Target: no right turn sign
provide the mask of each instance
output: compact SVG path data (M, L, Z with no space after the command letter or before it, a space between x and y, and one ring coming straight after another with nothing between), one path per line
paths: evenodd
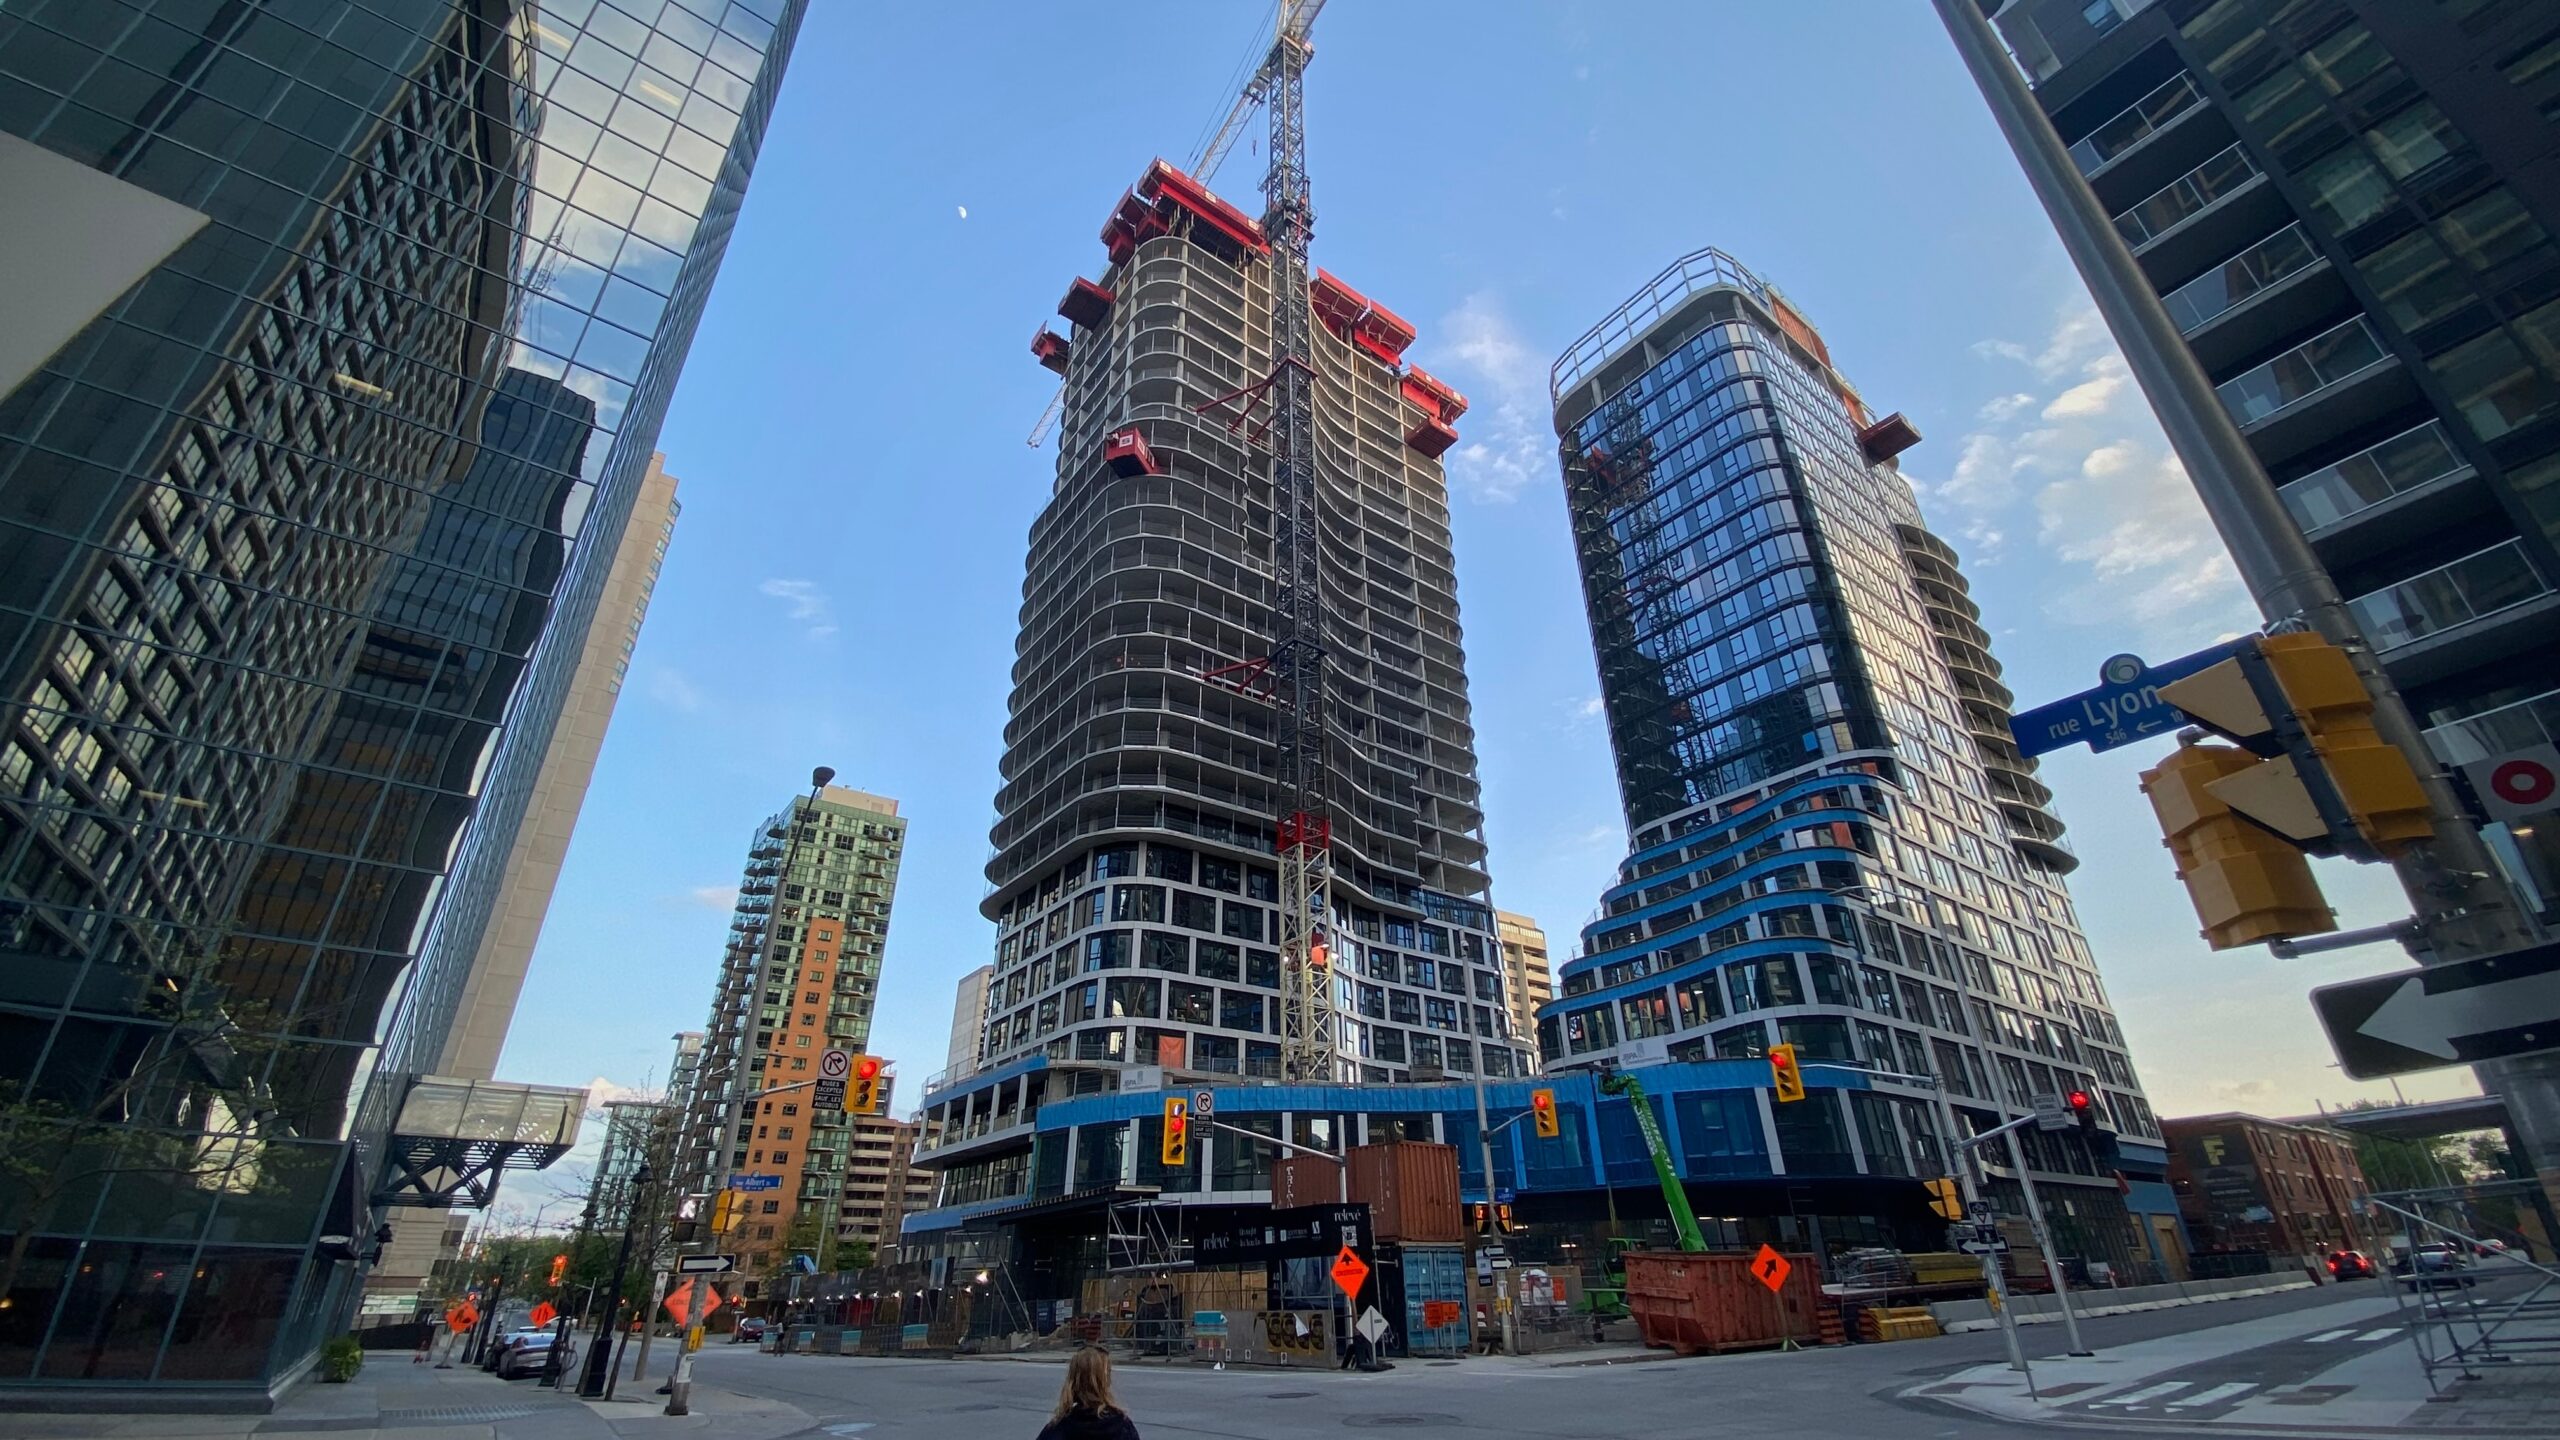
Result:
M2560 748L2547 744L2527 747L2462 767L2488 816L2495 821L2515 821L2560 807Z

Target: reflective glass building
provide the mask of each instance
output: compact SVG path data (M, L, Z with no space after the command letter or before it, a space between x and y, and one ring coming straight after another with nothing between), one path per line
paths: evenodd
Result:
M1833 364L1819 334L1773 288L1716 250L1679 260L1568 351L1553 373L1564 478L1632 849L1537 1023L1546 1063L1559 1067L1746 1059L1788 1042L1806 1064L1862 1067L1872 1084L1827 1088L1817 1068L1807 1101L1759 1106L1742 1124L1765 1172L1804 1182L1831 1238L1886 1233L1885 1193L1860 1178L1948 1174L1937 1085L1968 1135L2023 1113L2037 1094L2090 1089L2122 1153L2097 1154L2075 1134L2025 1137L2067 1251L2140 1273L2179 1271L2179 1234L2155 1124L2062 880L2075 864L2034 767L2008 737L2010 698L1952 550L1926 527L1894 457L1920 437L1900 415L1873 416ZM2003 1163L1993 1192L2014 1207L2019 1195Z
M251 1398L293 1378L349 1314L378 1219L383 1140L406 1076L431 1065L444 1040L668 400L743 193L801 10L795 0L303 0L248 6L193 0L38 0L0 12L0 186L49 220L0 244L0 742L0 1143L22 1162L0 1173L0 1387L220 1387Z

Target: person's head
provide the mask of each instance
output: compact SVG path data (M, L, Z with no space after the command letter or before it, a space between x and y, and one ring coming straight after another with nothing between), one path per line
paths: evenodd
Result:
M1078 1408L1094 1414L1107 1414L1120 1410L1112 1390L1110 1361L1106 1352L1099 1347L1087 1346L1076 1350L1070 1357L1058 1404L1052 1417L1059 1420Z

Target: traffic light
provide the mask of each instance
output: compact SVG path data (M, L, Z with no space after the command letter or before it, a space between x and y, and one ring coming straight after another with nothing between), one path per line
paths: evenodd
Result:
M1797 1057L1796 1048L1792 1043L1772 1046L1768 1053L1772 1076L1775 1100L1782 1103L1800 1101L1807 1097Z
M2224 796L2219 782L2260 769L2264 763L2244 751L2221 745L2186 744L2141 777L2141 787L2157 815L2179 879L2184 883L2210 948L2223 950L2271 939L2325 933L2337 927L2302 849L2243 817Z
M1484 1203L1476 1203L1471 1208L1474 1231L1480 1236L1490 1235L1491 1231L1491 1207Z
M1553 1089L1539 1088L1531 1092L1532 1121L1535 1134L1541 1138L1556 1138L1561 1134Z
M858 1114L879 1113L884 1102L882 1079L885 1063L880 1057L868 1054L854 1056L848 1111Z
M1168 1169L1178 1169L1187 1166L1188 1144L1188 1099L1169 1095L1163 1102L1163 1122L1160 1153L1161 1165Z
M2386 859L2432 834L2428 800L2407 755L2381 738L2372 721L2372 698L2345 651L2313 633L2298 632L2258 638L2233 657L2161 688L2160 695L2196 722L2236 742L2265 762L2236 768L2212 783L2214 794L2236 812L2315 854L2343 853L2360 860Z
M2065 1094L2065 1108L2076 1121L2080 1132L2084 1137L2095 1138L2101 1129L2094 1098L2088 1090L2074 1089Z
M723 1189L715 1196L710 1223L710 1228L715 1238L725 1236L733 1227L737 1219L739 1191Z
M1516 1226L1514 1222L1512 1205L1508 1203L1500 1203L1495 1206L1494 1223L1497 1233L1507 1235L1515 1233Z
M569 1257L565 1252L556 1255L551 1263L548 1285L555 1289L561 1286L565 1280L569 1264Z
M1963 1219L1966 1212L1958 1184L1952 1177L1938 1177L1925 1182L1931 1198L1931 1208L1941 1218L1952 1221Z

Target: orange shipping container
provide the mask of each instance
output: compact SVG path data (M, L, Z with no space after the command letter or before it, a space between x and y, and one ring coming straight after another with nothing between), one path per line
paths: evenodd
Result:
M1455 1146L1429 1142L1400 1141L1353 1147L1349 1152L1351 1200L1368 1204L1378 1239L1393 1242L1435 1244L1460 1242L1466 1235L1459 1197L1458 1158Z
M1627 1302L1648 1347L1670 1349L1683 1356L1773 1346L1790 1337L1802 1343L1815 1341L1820 1294L1817 1268L1811 1254L1790 1255L1791 1273L1774 1294L1751 1273L1749 1253L1630 1252L1625 1258Z

